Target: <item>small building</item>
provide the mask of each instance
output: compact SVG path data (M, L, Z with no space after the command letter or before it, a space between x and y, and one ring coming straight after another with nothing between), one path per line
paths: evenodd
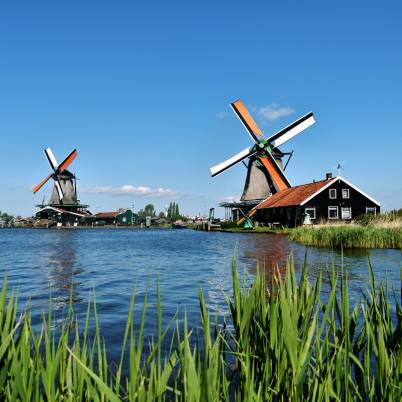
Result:
M133 212L129 209L119 209L118 211L110 212L100 212L95 215L95 224L100 225L113 225L124 226L131 225L136 222L133 222L133 217L134 219Z
M380 213L380 203L373 199L358 188L340 176L333 178L331 174L327 174L326 179L289 188L281 191L273 195L262 202L256 207L256 214L253 216L256 221L271 225L279 225L292 227L307 223L313 224L322 221L350 221L358 216L371 214L374 215Z
M71 226L76 226L87 223L88 219L90 221L93 216L90 211L84 208L87 206L82 206L83 208L61 208L48 205L42 207L36 214L36 220L42 227L42 224L48 227L56 225L59 227L64 226L68 227Z

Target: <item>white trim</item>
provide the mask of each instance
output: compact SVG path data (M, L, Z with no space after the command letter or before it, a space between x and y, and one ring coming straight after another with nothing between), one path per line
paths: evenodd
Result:
M367 207L366 205L366 215L369 215L367 214L368 210L369 209L374 209L374 216L376 216L376 208L374 207Z
M362 194L363 195L377 205L380 206L382 205L377 201L369 196L358 188L340 176L338 176L333 179L329 181L326 185L317 191L312 195L306 199L301 203L299 204L302 206L312 199L317 195L326 189L331 185L337 180L342 180L343 182Z
M334 220L338 220L339 218L339 207L337 206L328 206L328 219ZM337 212L337 216L336 218L330 217L330 208L334 209L335 207Z
M330 180L327 184L307 198L302 202L301 201L300 205L303 206L309 201L315 197L317 195L326 189L332 184L334 183L337 178L333 178L335 179Z
M54 210L56 212L60 213L64 213L74 215L81 217L86 217L86 215L76 213L61 209L60 209L53 207L50 206L46 206L38 211L37 213L39 213L48 209Z
M337 189L330 188L329 191L329 199L337 199ZM335 192L335 196L333 198L331 195L331 191L334 191Z
M367 198L379 206L381 206L381 204L377 201L371 197L369 196L357 187L353 185L345 179L340 176L336 177L342 180L342 181L354 189L359 192Z
M350 207L341 207L341 220L351 220L352 218L352 208ZM344 218L343 215L343 210L349 210L349 218Z
M310 216L310 219L316 219L316 207L305 207L304 212L307 213L306 210L309 209L313 210L314 214L314 216L312 216L314 217Z
M342 199L350 199L350 189L343 189L341 190L342 192ZM344 197L344 196L343 192L346 191L347 193L347 197Z

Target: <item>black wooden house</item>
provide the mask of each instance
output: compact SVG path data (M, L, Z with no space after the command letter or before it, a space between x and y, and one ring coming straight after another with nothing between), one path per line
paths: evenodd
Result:
M380 203L373 199L358 188L340 176L334 178L328 173L326 179L289 188L281 191L273 195L262 202L256 207L257 211L254 217L255 221L271 225L281 225L290 227L297 226L304 223L316 223L320 221L350 221L361 215L376 214L380 213Z

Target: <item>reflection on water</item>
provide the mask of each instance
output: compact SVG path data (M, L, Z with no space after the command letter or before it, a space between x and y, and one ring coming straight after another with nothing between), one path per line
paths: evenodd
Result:
M246 272L251 281L257 265L267 273L267 281L271 280L276 265L283 276L289 254L293 255L296 272L299 276L306 257L312 279L322 272L324 281L333 267L339 276L347 273L350 280L350 293L353 298L361 297L361 290L368 285L368 257L372 261L375 278L383 280L387 270L391 286L399 286L399 270L401 266L401 252L397 250L350 250L343 254L326 249L308 248L296 243L289 243L286 236L267 234L235 234L214 232L158 230L109 230L105 229L87 230L15 230L1 229L0 234L0 275L7 274L10 287L18 287L22 307L30 302L33 321L39 324L41 313L47 310L49 299L61 320L65 315L71 294L74 304L74 311L80 320L84 319L90 294L96 288L96 298L102 332L112 356L118 356L131 294L135 286L138 294L137 312L141 307L141 301L146 291L148 295L149 314L145 327L145 334L155 334L156 281L159 277L161 289L164 325L168 323L178 310L180 320L187 311L189 326L198 326L200 322L198 292L202 288L209 308L218 310L222 314L229 314L223 292L231 295L232 284L231 271L232 256L235 250L239 273Z
M76 279L76 276L83 272L82 268L78 267L76 261L76 237L71 230L60 230L55 237L48 260L44 262L43 266L47 269L47 284L50 290L52 305L55 310L61 309L72 300L73 304L81 300L79 293L79 284Z
M288 241L286 235L266 234L268 235L252 235L247 243L247 247L243 253L242 260L247 261L252 261L255 268L257 264L259 268L268 271L278 267L281 269L286 267L287 258L291 254L292 250Z

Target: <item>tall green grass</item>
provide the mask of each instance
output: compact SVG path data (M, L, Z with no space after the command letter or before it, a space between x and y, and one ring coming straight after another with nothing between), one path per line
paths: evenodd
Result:
M288 235L290 241L297 241L307 245L336 248L402 248L402 228L386 228L370 226L354 226L333 226L311 227L298 227L289 231Z
M16 313L18 302L13 292L7 296L7 283L4 279L0 299L0 400L71 401L93 400L98 401L161 401L165 400L196 401L335 400L402 400L402 319L401 296L390 292L387 285L375 284L370 268L370 287L359 304L350 306L347 277L339 279L334 272L330 278L330 292L324 301L321 297L321 276L311 283L306 268L297 282L293 264L289 264L284 279L278 274L267 287L265 276L258 272L251 287L245 287L238 277L235 264L232 264L233 294L226 296L231 315L229 322L208 311L201 289L199 294L200 316L203 329L199 335L184 322L181 326L176 318L166 327L162 327L162 302L158 285L156 311L149 312L146 296L142 303L141 317L134 317L135 293L132 297L121 345L121 356L116 368L111 366L107 356L107 346L102 338L95 301L89 303L85 324L80 328L71 307L65 321L57 331L52 330L52 315L43 318L41 330L34 332L29 311L20 316ZM151 340L144 338L144 325L151 314L156 323L156 332ZM90 319L95 323L94 335L89 335ZM167 343L171 345L168 351L161 349ZM397 311L392 314L391 301Z

